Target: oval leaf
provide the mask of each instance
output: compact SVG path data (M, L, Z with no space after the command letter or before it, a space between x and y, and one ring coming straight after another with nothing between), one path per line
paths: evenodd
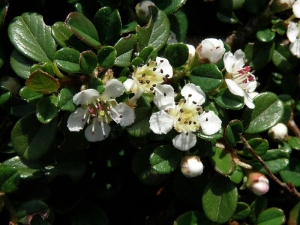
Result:
M59 87L60 86L58 81L52 76L47 73L40 70L38 70L33 73L32 73L28 79L25 84L30 90L38 92L43 92L41 93L47 94L55 92L57 92L57 91Z
M25 80L29 78L30 74L30 69L32 66L34 62L24 56L15 49L12 52L10 59L10 64L14 72L20 77Z
M97 65L97 57L94 52L90 51L85 51L80 54L79 64L80 66L80 70L85 74L91 74L93 72Z
M222 89L221 91L217 93L217 97L215 99L216 102L221 106L226 109L234 110L238 110L244 107L244 97L232 94L227 87L226 89Z
M114 48L116 49L117 53L117 57L115 61L115 65L117 66L124 67L129 66L131 62L132 54L133 51L137 41L137 35L134 35L132 34L122 38L115 44Z
M55 96L47 96L43 98L37 103L36 114L37 117L40 122L45 124L50 122L55 118L56 118L58 114L57 101L57 97Z
M210 155L211 160L214 167L216 171L224 175L228 175L232 172L233 166L233 160L230 153L225 150L220 148L215 147L214 146L213 151Z
M187 60L189 55L189 51L187 45L182 43L176 43L174 44L168 45L167 49L166 50L166 58L169 60L170 64L174 67L179 67L186 63Z
M109 68L113 66L116 59L117 52L116 51L113 47L109 46L104 46L106 47L101 48L98 53L97 56L98 62L100 66L100 67L105 68Z
M280 225L284 223L285 221L285 217L284 213L281 209L277 208L270 208L266 210L265 210L258 216L257 223L259 225Z
M174 225L209 225L209 221L207 217L201 212L197 211L189 211L191 212L187 212L181 215L174 221Z
M80 71L79 61L80 57L80 52L74 49L66 47L67 48L63 48L57 51L55 55L55 62L60 69L66 72L73 73L81 72Z
M6 193L10 193L14 192L17 188L20 182L20 177L16 168L11 167L6 165L1 164L0 167L0 191Z
M237 120L234 120L230 121L225 130L225 139L228 144L232 146L235 146L236 143L240 141L240 135L243 131L243 125L241 121Z

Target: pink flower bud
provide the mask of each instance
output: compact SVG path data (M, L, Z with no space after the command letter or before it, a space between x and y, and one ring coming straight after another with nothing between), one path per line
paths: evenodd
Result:
M247 188L253 192L255 193L253 194L260 195L258 196L265 194L269 189L269 182L267 178L262 174L258 172L250 172L248 175L248 179L246 184Z
M181 163L181 170L184 176L185 175L187 177L195 177L201 175L203 171L203 165L199 157L197 156L186 156L182 158Z

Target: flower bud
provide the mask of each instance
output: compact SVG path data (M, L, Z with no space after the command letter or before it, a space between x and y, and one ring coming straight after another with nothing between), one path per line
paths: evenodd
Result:
M1 78L0 82L0 86L4 86L6 88L10 90L11 95L17 95L19 90L21 87L17 79L9 76L5 76Z
M146 23L149 21L150 17L150 11L149 7L151 6L155 6L155 4L151 1L143 1L139 3L138 3L135 8L136 9L136 13L141 22Z
M294 4L295 0L274 0L272 3L271 7L271 11L276 13L277 12L281 12L286 10L292 8L293 4Z
M203 165L199 157L197 156L186 156L182 158L181 163L181 172L187 177L192 178L190 177L195 177L201 175L203 171Z
M286 137L288 133L288 129L286 125L282 123L279 123L277 124L271 128L269 129L268 134L271 139L276 142L280 142L284 140Z
M246 182L246 187L253 192L255 193L253 194L260 195L258 196L265 194L269 189L269 182L267 178L262 174L258 172L250 172L248 175L247 184Z
M225 51L225 50L223 42L219 39L210 38L203 40L197 48L196 50L196 54L198 58L198 62L201 64L206 63L215 63L219 61L222 57Z

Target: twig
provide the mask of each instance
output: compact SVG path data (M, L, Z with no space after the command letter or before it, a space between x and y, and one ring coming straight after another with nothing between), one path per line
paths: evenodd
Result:
M277 183L283 188L287 191L294 195L295 196L300 200L300 194L296 189L291 183L287 184L278 179L270 170L263 160L260 158L249 144L244 137L240 134L240 138L242 142L243 142L245 146L250 152L259 162L263 167L271 179L272 179Z

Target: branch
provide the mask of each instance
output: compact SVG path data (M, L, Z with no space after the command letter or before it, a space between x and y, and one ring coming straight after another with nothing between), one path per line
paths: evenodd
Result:
M295 196L296 197L300 200L300 194L296 189L291 183L287 184L278 179L270 170L263 160L257 154L249 144L244 137L240 134L240 138L242 142L243 142L245 146L250 152L253 156L255 158L256 158L263 167L271 179L272 179L284 189Z

